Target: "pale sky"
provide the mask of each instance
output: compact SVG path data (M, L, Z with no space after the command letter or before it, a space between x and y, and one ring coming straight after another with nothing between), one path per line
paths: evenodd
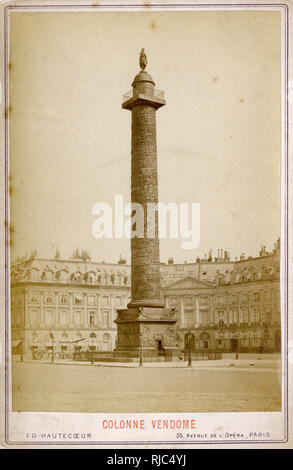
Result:
M280 58L280 16L278 12L255 11L102 13L97 11L90 13L11 13L10 98L10 157L12 190L11 205L11 224L13 228L13 254L25 254L35 247L40 257L53 257L58 246L62 257L69 257L76 247L87 249L93 260L115 262L122 253L130 263L129 240L96 240L92 234L92 206L98 202L113 203L115 194L123 194L126 204L130 198L131 113L121 108L123 94L130 90L132 81L139 70L138 60L140 50L144 46L148 59L147 71L152 75L157 88L165 92L166 105L157 111L157 132L159 183L159 201L164 202L195 202L201 204L201 242L197 250L181 250L181 240L160 240L161 260L165 262L169 256L174 256L175 262L194 261L197 255L202 256L212 247L215 256L218 248L230 251L232 259L243 252L256 257L262 242L269 250L280 235L280 167L281 145Z

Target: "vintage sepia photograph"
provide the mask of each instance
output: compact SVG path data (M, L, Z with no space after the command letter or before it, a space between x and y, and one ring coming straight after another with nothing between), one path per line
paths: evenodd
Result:
M7 154L9 246L8 250L7 333L9 356L9 407L12 414L42 413L105 414L101 432L117 429L140 429L139 417L146 413L155 414L154 427L182 432L195 430L191 414L264 413L271 415L284 412L284 348L286 339L285 222L281 223L284 200L284 110L283 99L284 63L282 14L281 8L188 9L77 9L27 9L21 4L9 10L7 18ZM269 439L270 435L260 435L240 437Z

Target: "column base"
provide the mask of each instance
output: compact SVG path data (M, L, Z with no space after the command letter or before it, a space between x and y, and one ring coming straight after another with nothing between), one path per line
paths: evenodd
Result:
M117 345L114 351L114 356L121 359L138 358L141 350L144 361L168 361L176 360L179 354L178 344L179 340L175 326L177 322L174 309L162 307L143 307L139 306L125 309L117 310L118 315L115 321L117 324Z

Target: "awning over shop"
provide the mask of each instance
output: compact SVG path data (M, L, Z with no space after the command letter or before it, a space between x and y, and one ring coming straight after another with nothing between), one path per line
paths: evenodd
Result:
M17 347L21 342L22 344L22 340L14 340L12 341L11 342L11 346L13 347Z

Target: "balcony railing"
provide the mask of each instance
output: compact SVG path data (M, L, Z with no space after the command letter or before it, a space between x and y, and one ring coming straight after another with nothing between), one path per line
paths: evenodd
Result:
M154 93L153 97L157 99L164 100L164 92L160 90L154 89ZM134 97L134 93L133 90L130 90L130 91L123 95L123 104L127 101Z

